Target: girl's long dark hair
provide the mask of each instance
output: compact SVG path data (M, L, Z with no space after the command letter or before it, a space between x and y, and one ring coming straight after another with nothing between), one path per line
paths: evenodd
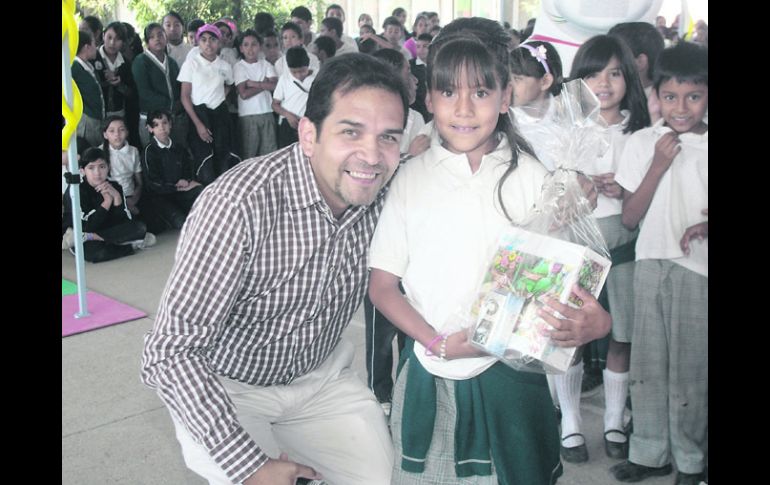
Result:
M650 125L650 118L647 106L647 100L636 66L634 57L629 47L621 38L613 35L597 35L586 41L578 50L573 61L570 75L571 79L582 79L592 74L603 70L609 63L612 57L616 57L620 63L626 86L626 92L619 109L626 109L630 111L629 121L622 133L631 133Z
M468 78L468 84L482 86L492 89L506 89L510 79L509 66L509 55L507 49L507 34L496 22L488 21L491 25L479 35L476 31L462 30L450 30L448 34L443 31L431 45L428 60L426 81L429 90L454 89L461 84L460 77L464 71ZM519 153L523 151L535 158L534 151L515 128L510 114L506 112L499 115L495 132L506 136L511 148L511 158L506 169L497 184L497 196L504 214L508 220L513 221L505 207L502 195L502 186L518 165ZM501 42L495 42L498 31L502 33ZM465 20L484 21L488 19L473 18ZM502 48L496 49L498 43Z

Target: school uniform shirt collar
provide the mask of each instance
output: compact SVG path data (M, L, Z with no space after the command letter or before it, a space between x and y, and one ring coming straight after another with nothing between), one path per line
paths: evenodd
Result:
M125 142L123 146L119 149L114 149L110 144L109 148L111 153L119 153L123 155L127 155L129 153L130 147L129 143Z
M426 63L422 61L419 57L416 57L416 65L426 65Z
M93 65L92 66L90 62L85 61L79 57L75 56L75 61L79 63L87 72L93 76L95 76L95 69Z
M102 59L105 63L107 68L111 71L114 71L120 67L125 61L121 53L119 51L113 64L110 60L104 50L104 45L99 47L99 52Z
M157 65L165 72L167 70L168 66L168 59L169 55L164 56L164 61L162 62L151 52L149 50L145 50L146 55Z
M703 120L707 127L706 133L698 134L690 132L681 134L679 136L680 141L690 144L695 144L706 143L708 140L708 124L706 120ZM665 126L665 121L662 117L652 126L653 132L656 136L656 139L664 134L673 131L667 126Z
M154 139L158 147L162 149L170 149L172 145L173 141L173 140L169 138L169 143L166 145L162 144L153 134L153 139Z
M459 175L472 176L484 170L489 166L493 166L499 163L506 163L511 159L510 146L506 136L502 136L496 148L491 152L483 156L478 171L472 175L466 154L456 154L445 148L440 144L440 134L438 137L439 142L432 146L426 153L426 161L429 166L435 167L446 164L450 171Z

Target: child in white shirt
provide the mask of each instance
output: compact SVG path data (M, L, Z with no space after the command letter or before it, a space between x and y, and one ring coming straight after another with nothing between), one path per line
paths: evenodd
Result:
M280 75L273 96L272 108L280 116L278 128L278 148L282 148L298 141L297 128L300 119L304 114L310 88L317 74L309 68L309 57L304 47L297 46L289 49L285 56L288 66L288 71Z

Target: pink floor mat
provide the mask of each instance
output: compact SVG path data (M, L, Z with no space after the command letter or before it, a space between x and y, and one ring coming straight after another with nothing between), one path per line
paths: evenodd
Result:
M145 317L146 313L110 298L92 291L87 291L86 299L89 316L78 318L74 316L79 310L78 294L67 295L62 297L62 337L84 332Z

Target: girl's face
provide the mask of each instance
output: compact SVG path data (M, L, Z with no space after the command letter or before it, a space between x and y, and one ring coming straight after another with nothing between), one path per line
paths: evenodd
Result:
M443 140L443 146L451 152L467 154L472 163L479 163L483 155L493 150L497 144L495 130L500 114L507 113L511 92L510 84L505 89L476 86L475 79L473 85L464 82L459 86L443 90L431 89L426 97L426 104L429 111L434 114L434 122ZM463 68L460 79L468 80L467 71Z
M104 132L103 135L113 149L117 149L122 148L128 135L128 132L124 122L120 120L115 120L110 123Z
M162 60L165 56L165 51L167 44L167 39L163 28L154 28L149 34L147 41L147 48L151 53L157 57Z
M552 83L552 77L546 74L540 80L536 77L516 74L512 74L513 86L513 105L517 107L523 107L533 105L543 100L547 96L548 90Z
M358 19L358 24L359 28L363 26L364 25L368 25L372 26L373 22L372 18L368 15L363 15Z
M93 187L96 187L106 181L109 173L109 165L102 159L98 159L89 163L85 167L80 169L81 176L84 176L89 185Z
M620 60L613 56L605 67L600 71L588 75L583 79L599 100L601 109L601 113L607 122L616 122L620 114L620 106L626 94L626 83L621 68Z
M240 46L240 51L244 58L248 63L253 63L258 61L258 57L261 47L259 43L255 37L251 36L246 36L243 40Z
M424 18L420 18L415 25L414 28L415 37L424 33L427 31L428 24L426 22Z
M213 61L217 57L220 43L219 39L215 36L208 32L204 32L199 38L199 44L200 52L203 57L209 61Z
M124 41L118 37L116 33L113 29L108 29L104 34L104 49L106 53L110 56L116 56L122 49Z
M220 32L221 30L222 36L221 43L223 47L232 47L233 43L233 36L232 32L229 27L223 26L219 26Z

